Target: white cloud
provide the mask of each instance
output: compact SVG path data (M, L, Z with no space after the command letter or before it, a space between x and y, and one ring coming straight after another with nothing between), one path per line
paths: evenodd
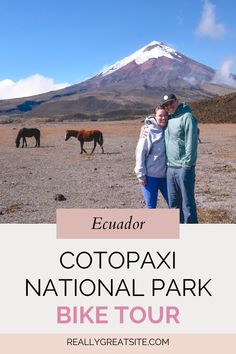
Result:
M197 84L198 82L194 76L192 76L186 77L188 76L182 78L191 85L193 85L193 86Z
M224 24L217 22L216 17L216 6L209 1L205 0L202 15L201 21L196 30L196 34L206 36L216 39L222 38L225 35L226 31Z
M37 74L21 79L15 82L13 80L7 79L0 81L0 99L8 99L12 98L25 97L34 95L51 91L57 90L71 85L68 83L62 83L56 84L52 78L45 77L42 75Z
M228 85L234 87L236 87L236 80L233 79L231 72L231 68L233 65L235 61L233 58L228 58L226 59L225 59L221 66L216 72L216 73L212 81L215 83L219 84L223 84Z

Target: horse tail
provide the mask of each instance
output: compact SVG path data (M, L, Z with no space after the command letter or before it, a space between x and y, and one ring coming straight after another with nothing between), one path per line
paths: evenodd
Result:
M38 130L38 147L40 147L40 138L41 134L40 130Z
M102 132L100 132L98 141L101 147L102 145L103 147L103 136Z

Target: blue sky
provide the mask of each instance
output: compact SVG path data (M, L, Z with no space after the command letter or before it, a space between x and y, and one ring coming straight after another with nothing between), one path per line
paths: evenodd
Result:
M1 43L0 88L0 98L14 97L36 93L37 88L41 92L59 88L69 84L74 84L101 71L104 67L117 61L137 50L154 40L161 41L193 59L217 69L225 65L225 70L236 73L236 24L235 19L236 5L234 0L191 0L187 1L131 0L110 1L106 0L36 0L1 0L1 10L0 33Z

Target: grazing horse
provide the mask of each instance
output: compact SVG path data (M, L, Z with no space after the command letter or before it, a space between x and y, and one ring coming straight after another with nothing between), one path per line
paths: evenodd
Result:
M21 138L23 139L22 148L25 146L27 147L26 137L35 137L36 142L35 147L40 147L40 130L36 128L24 128L20 129L17 135L15 143L17 148L19 147Z
M78 131L76 130L67 130L66 133L65 137L65 141L67 141L70 137L74 137L78 139L80 141L81 149L80 155L81 154L84 152L87 153L85 149L83 148L84 142L90 141L94 141L94 146L92 151L91 154L94 152L97 142L99 144L102 150L102 153L104 153L103 144L103 135L101 131L97 130L89 130L91 131L83 130Z

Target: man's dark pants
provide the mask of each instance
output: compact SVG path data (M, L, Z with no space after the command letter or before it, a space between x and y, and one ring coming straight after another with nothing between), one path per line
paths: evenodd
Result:
M195 167L188 168L183 168L167 167L167 183L169 203L169 208L180 208L180 223L191 224L198 223L197 211L196 206L194 190L195 186Z

